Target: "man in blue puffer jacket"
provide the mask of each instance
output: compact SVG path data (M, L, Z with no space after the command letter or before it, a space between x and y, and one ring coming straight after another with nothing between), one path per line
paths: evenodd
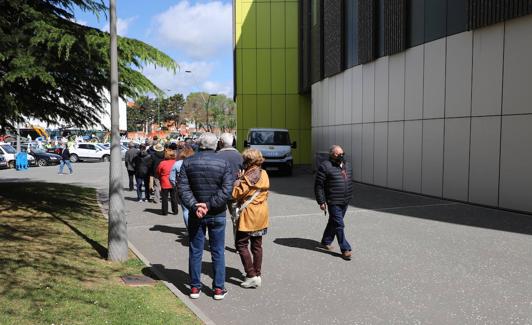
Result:
M191 291L190 296L193 300L199 298L201 287L201 266L206 230L209 230L209 242L213 266L213 283L214 299L222 300L227 292L224 285L225 279L225 233L226 217L225 213L228 201L231 197L232 186L234 178L229 163L219 157L215 152L217 145L217 137L211 133L203 133L198 140L200 151L196 154L184 160L181 169L178 188L180 198L183 205L190 211L188 224L189 242L189 270Z

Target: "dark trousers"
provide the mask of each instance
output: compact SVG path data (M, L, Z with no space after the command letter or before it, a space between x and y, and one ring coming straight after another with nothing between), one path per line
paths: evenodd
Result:
M161 189L162 214L164 215L168 214L168 196L170 196L170 201L173 214L177 214L178 212L178 206L176 192L175 188L172 188L168 189Z
M329 217L327 225L323 234L321 243L326 245L330 245L333 241L336 235L341 251L343 252L347 251L351 251L351 247L345 237L344 230L345 227L344 222L344 217L347 210L348 205L328 205Z
M258 237L251 236L246 232L237 231L236 236L236 247L237 249L246 273L246 277L250 278L256 276L261 276L262 255L263 257L262 246L262 236L256 236ZM251 243L251 253L249 247L249 243Z
M129 191L133 191L134 189L134 183L135 171L128 170L129 184Z

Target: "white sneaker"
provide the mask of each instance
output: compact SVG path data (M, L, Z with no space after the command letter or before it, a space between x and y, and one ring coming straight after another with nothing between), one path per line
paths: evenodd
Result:
M246 277L244 282L243 282L239 285L244 288L256 288L261 286L261 279L259 276L255 276L250 278Z

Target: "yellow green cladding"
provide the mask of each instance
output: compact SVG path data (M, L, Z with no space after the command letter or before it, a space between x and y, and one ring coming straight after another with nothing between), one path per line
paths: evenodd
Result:
M257 127L284 128L289 129L292 141L297 141L298 147L294 151L294 163L299 164L309 164L311 160L311 108L309 96L298 94L298 0L234 0L235 48L236 95L237 109L238 147L242 149L244 140L249 129Z

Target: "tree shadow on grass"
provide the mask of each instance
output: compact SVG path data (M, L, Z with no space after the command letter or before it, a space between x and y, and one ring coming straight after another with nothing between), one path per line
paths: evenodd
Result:
M0 293L5 295L9 294L36 298L34 303L38 303L38 293L44 289L51 290L61 290L53 286L58 279L71 279L83 282L107 279L109 271L98 271L100 261L107 256L107 249L104 245L106 237L98 233L105 221L101 216L94 190L64 184L42 183L0 183L0 245L2 249L0 256ZM88 265L79 262L83 259L87 260ZM16 274L27 274L28 279Z

